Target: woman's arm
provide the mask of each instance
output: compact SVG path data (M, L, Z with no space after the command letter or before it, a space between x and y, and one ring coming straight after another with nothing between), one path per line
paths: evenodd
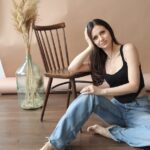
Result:
M69 71L72 72L86 71L90 70L89 63L89 56L92 50L92 49L89 45L85 50L75 57L71 63L70 64L68 68ZM84 61L87 60L86 62Z
M125 45L124 46L124 56L126 63L127 61L128 69L128 78L129 82L123 85L117 86L118 87L106 88L98 87L91 85L90 85L88 89L90 92L88 93L92 93L97 95L110 96L117 96L132 93L138 92L137 91L139 87L140 81L140 74L139 65L140 65L139 61L139 57L137 51L137 49L131 44L127 44ZM84 93L87 88L87 86L84 91L84 89L80 92L83 93Z
M86 27L84 32L85 38L86 42L87 40L88 46L85 50L75 57L71 63L70 64L68 68L69 71L72 72L88 71L90 70L90 65L89 67L90 62L89 58L90 54L93 49L93 45L87 34L87 29Z

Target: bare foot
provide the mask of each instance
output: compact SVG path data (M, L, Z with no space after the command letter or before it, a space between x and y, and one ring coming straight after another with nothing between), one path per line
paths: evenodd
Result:
M87 128L87 132L89 132L93 134L99 134L98 128L99 130L99 125L95 124L96 125L90 126Z
M111 136L108 130L110 127L108 127L106 128L96 124L96 125L91 126L87 128L87 132L89 132L95 134L99 134L105 137L110 138L111 138Z
M55 150L51 144L50 142L46 142L45 145L39 150Z

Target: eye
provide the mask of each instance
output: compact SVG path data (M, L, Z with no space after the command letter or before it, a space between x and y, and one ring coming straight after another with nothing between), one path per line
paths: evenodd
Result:
M91 39L93 39L93 41L97 40L98 36L95 36Z
M100 32L101 35L105 34L105 30L104 30Z

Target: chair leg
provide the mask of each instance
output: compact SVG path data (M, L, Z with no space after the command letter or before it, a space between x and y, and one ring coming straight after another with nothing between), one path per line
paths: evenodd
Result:
M53 79L54 78L49 78L47 87L46 92L44 103L42 110L40 121L41 120L42 123L44 115L47 103L50 92L51 86Z
M74 99L77 97L77 93L76 88L75 79L73 78L71 79L70 80L71 84L72 92Z
M67 102L66 109L67 109L70 103L70 99L71 91L71 82L69 82L68 87L68 91L69 89L68 94Z

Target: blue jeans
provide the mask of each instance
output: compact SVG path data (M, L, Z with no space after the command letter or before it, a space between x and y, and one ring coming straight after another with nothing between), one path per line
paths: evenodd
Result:
M136 101L129 103L124 104L119 102L115 99L112 99L111 101L106 98L102 96L98 96L89 94L82 94L76 98L69 107L58 123L55 129L49 137L50 142L56 149L60 150L64 149L66 145L70 143L76 136L80 129L83 125L88 119L92 113L95 113L108 123L114 125L116 125L115 126L109 129L110 134L113 140L121 142L124 142L131 146L135 147L150 146L150 107L147 95L136 99Z

